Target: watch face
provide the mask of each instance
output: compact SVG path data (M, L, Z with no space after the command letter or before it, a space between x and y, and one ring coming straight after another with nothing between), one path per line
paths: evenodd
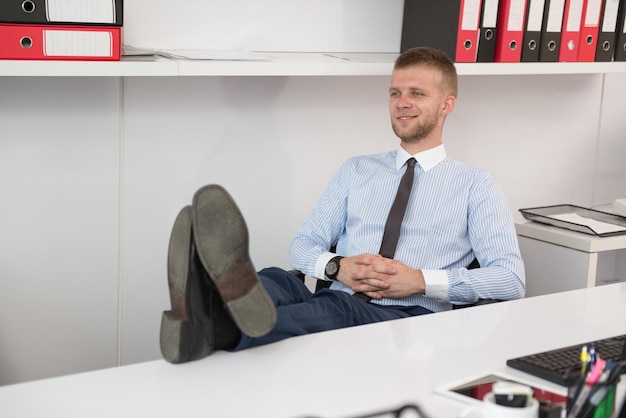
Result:
M340 266L340 262L343 257L339 256L335 256L337 257L332 258L327 264L325 268L325 274L327 278L333 280L337 280L337 276L339 272Z
M336 274L338 270L338 265L336 261L335 260L331 260L327 265L326 268L326 272L325 270L326 275L330 277Z

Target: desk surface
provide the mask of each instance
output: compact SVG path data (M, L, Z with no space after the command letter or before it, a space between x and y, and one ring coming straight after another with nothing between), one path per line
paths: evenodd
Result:
M0 387L0 410L3 416L18 417L215 417L349 417L398 406L406 402L419 403L431 417L443 418L456 416L467 406L432 392L435 387L485 372L494 371L529 379L527 375L505 366L507 358L626 333L626 283L579 290L369 325L293 338L281 342L236 353L219 352L199 361L178 365L157 361L8 386ZM554 390L563 390L555 385Z

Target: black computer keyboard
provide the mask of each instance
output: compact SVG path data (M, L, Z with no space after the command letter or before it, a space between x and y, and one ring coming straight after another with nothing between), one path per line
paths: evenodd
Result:
M537 377L565 386L571 386L576 384L581 374L581 361L580 357L583 346L591 347L595 347L596 352L602 359L618 361L626 360L626 335L623 335L552 350L507 360L507 365L518 370L522 371Z

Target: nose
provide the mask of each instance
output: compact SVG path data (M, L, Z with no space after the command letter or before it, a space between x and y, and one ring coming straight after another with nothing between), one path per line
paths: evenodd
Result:
M399 108L407 108L411 106L411 103L406 94L399 94L397 97L396 103L396 107Z

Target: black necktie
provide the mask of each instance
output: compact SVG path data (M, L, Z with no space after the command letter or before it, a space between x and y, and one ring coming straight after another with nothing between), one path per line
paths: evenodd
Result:
M416 161L413 157L407 161L407 168L400 182L396 196L388 216L385 227L382 241L379 253L386 258L393 258L394 256L399 237L402 221L405 213L413 182L414 174L414 168Z

